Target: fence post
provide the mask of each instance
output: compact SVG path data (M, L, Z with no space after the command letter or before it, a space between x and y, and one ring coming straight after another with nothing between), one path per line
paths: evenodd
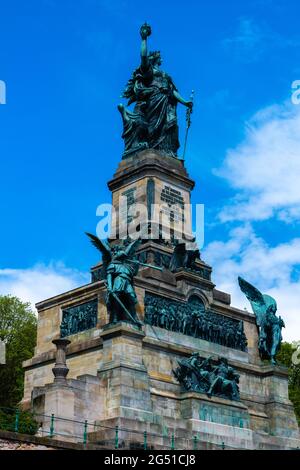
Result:
M89 421L85 420L84 425L83 441L84 448L85 446L86 448L87 440L87 430L88 422Z
M171 440L171 450L175 450L175 438L174 433L172 433Z
M19 420L20 410L18 409L16 410L15 421L14 432L18 433L19 429Z
M144 431L144 450L147 450L147 431Z
M194 443L193 448L193 450L197 450L198 446L197 443L198 445L198 438L196 434L193 439Z
M119 447L119 429L118 424L115 428L115 449L118 449Z
M52 438L54 435L54 414L51 415L50 427L50 431L49 436Z

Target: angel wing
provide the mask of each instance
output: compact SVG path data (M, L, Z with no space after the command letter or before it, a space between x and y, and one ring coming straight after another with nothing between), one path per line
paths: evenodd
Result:
M112 258L111 249L109 242L106 240L101 240L96 236L87 232L86 231L86 235L90 238L91 243L101 252L104 272L105 278L106 276L106 269Z
M251 304L253 311L256 316L256 322L258 326L260 326L266 313L267 307L263 294L255 287L240 277L238 277L238 280L241 291L244 293Z

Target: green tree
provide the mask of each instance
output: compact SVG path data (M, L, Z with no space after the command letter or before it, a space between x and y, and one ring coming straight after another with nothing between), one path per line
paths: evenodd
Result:
M31 308L29 303L24 303L16 297L10 296L0 296L0 339L6 343L6 366L0 366L0 407L15 407L22 398L24 382L24 371L22 367L22 362L32 357L34 352L34 348L36 343L37 323L36 317Z
M295 363L300 360L300 353L296 355L296 361L292 359L295 352L298 348L298 343L286 343L282 343L281 348L277 356L278 363L288 367L289 371L289 397L293 404L298 421L300 426L300 364Z

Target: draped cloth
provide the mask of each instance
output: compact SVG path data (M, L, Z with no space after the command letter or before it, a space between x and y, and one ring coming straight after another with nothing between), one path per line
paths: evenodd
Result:
M131 82L131 90L132 94L129 102L135 102L134 114L136 122L138 115L147 127L147 140L149 148L154 148L165 152L171 155L176 156L179 147L177 117L177 101L174 96L174 91L177 90L171 77L167 74L149 64L144 71L141 66L135 73Z

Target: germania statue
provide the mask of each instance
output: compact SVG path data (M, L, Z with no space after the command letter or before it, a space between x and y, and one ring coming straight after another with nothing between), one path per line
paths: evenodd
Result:
M146 23L140 28L140 34L142 39L141 50L141 61L140 65L134 72L126 87L122 97L128 98L128 106L134 103L134 112L127 110L121 103L118 108L122 116L124 128L122 137L125 143L125 150L122 158L130 156L137 152L148 148L155 149L166 155L176 157L179 146L177 116L177 106L178 102L184 105L188 108L187 115L187 121L192 110L193 102L184 100L180 95L171 77L159 68L162 62L160 51L148 52L147 39L151 34L151 27Z

